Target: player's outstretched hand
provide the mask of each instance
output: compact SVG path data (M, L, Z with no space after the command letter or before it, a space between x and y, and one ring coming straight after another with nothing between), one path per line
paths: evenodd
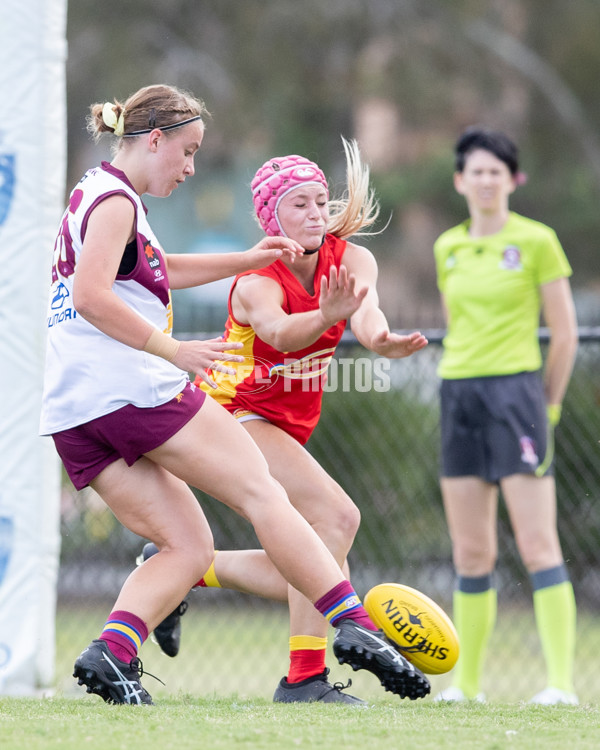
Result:
M383 329L382 331L374 335L369 348L374 352L382 356L390 358L400 358L407 357L427 346L428 342L427 338L419 332L414 332L407 335L396 334Z
M330 325L334 325L339 321L351 317L360 306L368 291L368 287L356 288L356 278L354 274L348 274L347 268L341 264L339 268L339 272L332 264L328 277L324 275L321 277L319 307L324 318Z
M296 258L304 253L304 249L300 244L295 241L285 237L276 236L270 237L264 238L244 254L248 262L248 270L259 269L269 265L278 259L294 262Z
M215 389L217 384L210 378L209 370L221 372L234 375L236 371L226 362L243 362L245 357L229 353L242 347L242 343L225 341L221 336L215 339L182 341L173 362L178 367L186 371L198 374L202 380Z

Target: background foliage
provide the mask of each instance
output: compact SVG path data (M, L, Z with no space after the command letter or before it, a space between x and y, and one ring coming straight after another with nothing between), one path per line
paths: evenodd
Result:
M340 136L356 137L372 167L373 181L382 203L382 222L392 219L385 233L368 241L382 264L380 292L394 327L434 327L442 325L431 247L437 234L465 217L464 201L452 191L452 146L464 126L481 123L506 130L520 144L522 166L530 181L513 196L512 208L555 227L572 263L581 324L600 323L596 300L600 281L597 246L600 187L600 98L597 91L600 53L597 36L598 0L326 0L174 0L78 1L70 3L68 21L68 97L69 185L100 157L85 134L85 116L91 102L125 97L140 86L163 81L177 84L204 98L212 115L198 161L197 176L168 201L150 201L152 217L168 250L230 249L251 244L260 236L250 216L249 180L264 160L276 154L301 153L318 161L338 188L344 176ZM209 330L222 324L222 293L210 297L219 310L212 318L205 295L183 295L175 321L180 330Z

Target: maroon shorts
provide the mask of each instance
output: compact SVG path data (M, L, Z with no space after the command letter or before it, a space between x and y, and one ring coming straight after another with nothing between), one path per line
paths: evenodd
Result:
M58 452L68 474L76 489L81 490L108 465L121 458L130 466L146 453L161 445L178 432L200 409L206 397L206 393L189 382L182 392L165 404L150 408L140 408L133 405L127 405L113 412L81 425L56 433L52 435Z

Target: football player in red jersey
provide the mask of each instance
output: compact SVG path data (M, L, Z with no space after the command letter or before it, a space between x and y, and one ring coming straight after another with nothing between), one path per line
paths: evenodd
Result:
M421 332L402 335L392 333L379 304L376 286L378 271L376 260L367 248L349 241L349 237L367 233L380 211L369 185L369 169L362 163L357 143L343 140L347 164L347 189L344 200L330 200L327 180L318 165L299 155L271 158L258 170L251 184L256 216L267 236L285 236L301 244L305 252L292 263L282 258L267 268L243 273L235 278L229 296L225 341L243 344L238 353L246 358L235 374L213 373L215 388L197 381L241 422L266 458L272 475L282 484L293 504L317 532L347 574L346 558L359 526L360 514L354 502L303 446L318 423L327 369L349 318L353 334L365 348L385 358L408 357L428 344ZM363 703L328 682L326 664L327 622L298 590L288 586L262 550L219 551L200 585L223 587L290 602L290 667L275 691L275 702L308 702L312 701ZM179 650L180 618L185 606L175 611L154 631L160 646L173 656ZM149 558L157 549L148 543L141 558Z

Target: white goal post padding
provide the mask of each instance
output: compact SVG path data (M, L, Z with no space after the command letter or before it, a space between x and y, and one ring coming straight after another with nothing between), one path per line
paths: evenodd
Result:
M38 437L45 339L45 316L53 245L65 198L66 148L66 106L65 77L67 0L0 0L0 252L2 275L0 290L0 695L37 695L49 691L54 681L56 588L60 543L59 527L60 475L58 459L51 439Z

